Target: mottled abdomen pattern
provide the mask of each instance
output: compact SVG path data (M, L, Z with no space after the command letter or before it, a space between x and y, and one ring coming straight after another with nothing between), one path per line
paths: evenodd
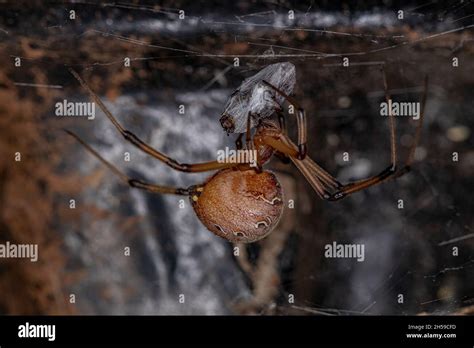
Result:
M283 194L281 186L273 173L268 171L257 172L253 170L240 171L236 169L226 169L218 172L204 184L196 187L190 197L194 210L201 221L211 232L232 242L242 242L249 243L254 242L268 235L278 223L283 210Z

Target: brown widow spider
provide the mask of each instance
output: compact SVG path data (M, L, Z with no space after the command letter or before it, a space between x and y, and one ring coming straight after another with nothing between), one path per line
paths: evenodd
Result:
M131 178L102 157L98 153L75 134L65 130L129 186L155 193L171 194L188 196L195 212L200 220L211 232L232 242L254 242L265 237L276 227L283 212L283 192L275 174L262 168L274 155L291 160L301 172L321 198L330 201L336 201L356 192L404 174L409 171L421 133L427 90L427 77L425 81L420 118L406 162L401 169L397 169L397 153L394 116L389 112L391 159L390 165L378 174L369 178L345 184L341 183L306 155L306 113L290 95L295 83L295 69L292 63L277 63L266 67L256 75L248 79L233 93L221 118L221 124L228 133L240 133L236 142L237 150L242 148L242 137L245 133L246 148L256 150L257 154L256 168L246 163L230 163L215 161L193 164L182 164L151 147L121 125L79 75L74 70L68 69L88 92L122 136L128 141L146 153L178 171L193 173L217 170L215 174L210 177L203 183L184 188L177 188L153 184ZM282 106L286 102L296 110L298 129L298 145L294 144L288 136ZM389 97L385 73L382 68L385 97L388 103ZM274 114L278 114L278 123L271 119ZM253 136L251 128L255 128Z

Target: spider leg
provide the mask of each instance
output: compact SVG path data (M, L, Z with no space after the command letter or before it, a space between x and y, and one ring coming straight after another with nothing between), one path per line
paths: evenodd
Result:
M181 163L156 150L144 142L131 132L125 129L116 119L99 98L90 88L74 69L69 68L69 70L73 76L77 79L82 86L89 94L91 98L101 109L107 117L124 138L126 140L134 145L147 154L163 162L167 165L176 170L184 172L201 172L222 169L237 166L233 163L221 162L215 161L193 164L189 164Z
M258 172L262 172L262 166L257 164L259 163L258 158L258 151L255 151L255 146L251 130L251 114L249 111L247 119L246 138L246 150L250 151L254 151L256 154L257 158L255 158L257 166L253 168Z
M304 160L298 160L298 148L289 138L289 137L281 133L277 133L276 135L264 135L261 137L262 141L273 148L278 152L289 157L294 163L303 163L303 165L309 168L311 172L315 173L318 178L328 186L334 188L339 188L343 186L331 175L316 163L307 155Z
M414 160L416 149L418 144L420 140L424 114L425 112L425 108L427 96L428 82L428 76L425 76L424 85L424 92L422 98L421 104L420 119L416 128L413 143L409 151L409 154L406 161L404 166L400 169L396 177L398 177L410 171L411 166Z
M243 149L243 145L242 141L243 133L240 133L237 138L235 142L236 148L238 150L239 150Z
M249 112L248 114L246 126L246 148L248 149L253 146L252 136L251 129L251 113Z
M282 112L278 112L278 118L279 124L281 131L284 135L287 135L287 130L285 117L283 113Z
M304 110L294 98L289 96L285 93L265 80L261 81L269 87L286 99L296 110L297 123L298 131L298 158L302 160L306 156L307 150L306 144L307 140L307 135L306 114ZM279 120L281 117L279 114Z
M391 163L394 171L395 169L396 171L397 163L397 157L396 134L396 128L395 121L390 108L389 112L390 136L391 158ZM386 75L384 67L382 65L383 84L384 86L385 98L388 105L390 98L388 91L388 87Z
M272 147L278 152L290 158L321 198L328 199L331 197L331 192L343 186L332 176L317 164L307 155L302 161L297 158L298 154L298 148L289 138L289 137L281 133L271 136L263 136L262 138L263 142Z
M420 118L415 132L415 136L409 152L409 154L405 163L401 169L397 169L397 154L396 150L394 116L389 112L391 135L391 165L377 175L366 179L344 185L341 189L333 194L329 200L333 201L338 200L348 195L388 180L400 177L409 171L412 162L413 162L416 149L420 139L424 116L428 85L428 79L426 75L424 82L424 90L422 98L422 104L420 114ZM385 73L383 70L385 94L387 103L389 99Z
M283 135L287 135L286 121L283 113L280 109L277 113L278 116L279 126ZM290 163L290 157L284 153L276 150L275 155L278 159L279 158L282 163L286 164Z
M393 121L393 115L389 113L390 122L391 142L391 164L385 169L378 174L366 179L342 185L336 179L308 157L302 160L298 159L298 148L287 136L281 133L271 136L264 136L263 141L278 151L288 155L293 162L302 173L318 194L324 199L334 201L341 199L349 195L388 180L401 176L409 171L410 166L414 159L415 151L420 139L424 117L428 83L428 79L425 78L420 117L415 133L414 140L410 149L408 157L403 167L397 171L397 154L395 138L395 125ZM389 99L385 81L384 81L387 101Z
M192 188L178 188L166 186L157 185L149 183L136 179L131 178L122 172L116 167L105 159L89 145L82 140L79 136L68 130L64 130L79 142L89 152L105 165L109 169L121 179L125 183L131 187L141 189L149 192L158 193L168 194L185 195L190 195L192 192Z

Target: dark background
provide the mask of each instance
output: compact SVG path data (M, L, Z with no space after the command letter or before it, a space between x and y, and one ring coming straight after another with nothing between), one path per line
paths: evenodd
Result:
M174 1L157 4L141 2L107 4L9 2L0 4L0 240L18 243L39 243L40 260L35 264L25 260L0 260L0 314L230 314L235 313L346 315L365 314L471 313L473 302L472 176L474 165L472 133L473 87L473 2L366 2L362 5L335 1L319 2L235 1L228 4ZM162 184L185 186L204 181L206 174L180 174L143 154L122 139L98 109L94 122L81 118L58 118L53 114L56 101L87 101L87 95L65 68L72 65L124 125L159 150L184 163L212 160L223 146L233 146L235 137L227 137L217 122L229 95L243 80L265 66L280 61L291 61L297 68L297 85L294 96L308 112L309 154L342 182L373 175L387 166L390 159L387 120L378 114L384 96L380 62L384 64L390 92L395 101L420 101L426 74L429 78L426 118L413 172L399 179L367 190L335 203L321 201L294 167L274 160L269 166L281 180L287 199L295 200L295 209L287 209L280 225L266 240L245 247L246 253L237 258L232 255L232 245L208 232L195 216L186 199L184 209L179 208L181 197L153 195L130 190L62 131L62 127L73 130L129 175ZM365 244L366 261L324 258L324 245L331 242ZM405 159L416 123L406 118L397 118L400 159ZM342 56L350 57L350 68L340 66ZM123 67L124 56L132 59L131 67ZM22 162L13 161L15 152L22 152ZM177 113L180 104L187 106L185 115ZM178 302L179 293L187 296L185 305ZM342 162L342 153L349 152L350 162ZM129 163L122 159L126 150L132 155ZM288 10L295 12L295 21L288 21ZM76 209L69 209L69 199L76 199ZM21 57L21 67L14 67L15 57ZM185 10L185 20L177 18L180 9ZM131 256L124 256L123 248L131 247ZM399 10L404 10L404 20L395 17ZM459 67L452 66L453 56L459 58ZM234 57L240 58L240 67L233 67ZM404 200L404 209L397 209L398 199ZM75 10L76 20L69 19L69 10ZM459 153L459 162L452 161L453 152ZM452 247L459 247L459 256L453 256ZM399 293L404 295L404 304L397 303ZM294 303L287 302L290 294L294 295ZM294 120L289 121L294 138ZM73 293L77 302L68 301Z

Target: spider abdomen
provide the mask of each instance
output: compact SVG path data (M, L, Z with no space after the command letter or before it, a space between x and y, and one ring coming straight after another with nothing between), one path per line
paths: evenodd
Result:
M207 180L205 184L195 187L190 197L194 209L199 219L211 232L232 242L243 242L247 243L254 242L268 235L276 226L281 216L283 209L283 194L281 186L274 174L268 171L257 172L253 170L242 171L229 169L225 169L218 172Z

